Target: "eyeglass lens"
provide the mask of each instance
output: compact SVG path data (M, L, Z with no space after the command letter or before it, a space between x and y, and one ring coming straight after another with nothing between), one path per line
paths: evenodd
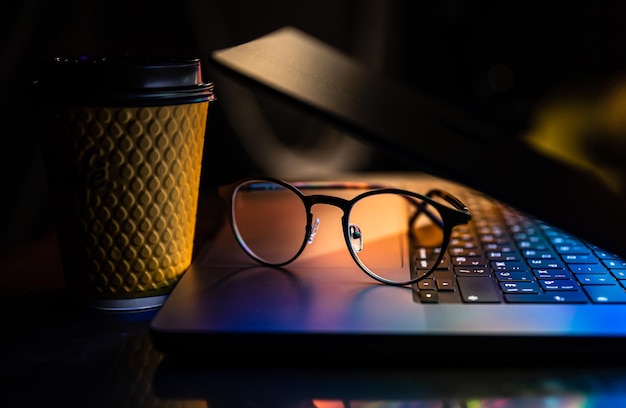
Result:
M427 273L434 268L443 242L443 235L441 225L441 217L434 207L428 206L428 214L423 212L425 203L413 196L397 194L383 193L368 196L357 201L350 212L349 225L359 227L361 251L353 246L354 254L369 271L383 279L394 282L404 282ZM421 212L409 226L411 218L417 211Z
M297 254L306 238L307 215L305 206L300 198L294 191L275 183L269 182L250 181L239 186L234 193L232 206L234 226L240 242L251 255L268 264L276 265L286 263Z

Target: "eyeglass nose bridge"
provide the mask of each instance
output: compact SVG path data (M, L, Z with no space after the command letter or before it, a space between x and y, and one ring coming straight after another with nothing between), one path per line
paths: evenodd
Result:
M317 195L304 196L309 211L313 205L320 204L324 204L331 205L337 207L341 209L346 213L349 208L350 204L350 200L344 199L344 198L326 195L321 195L317 194Z
M317 204L324 204L333 206L341 209L343 213L342 220L345 219L349 211L351 204L350 200L339 197L316 194L318 195L303 196L302 199L304 200L309 216L309 234L307 240L307 244L312 244L315 236L319 228L320 220L319 218L312 219L312 207ZM353 246L353 250L359 251Z

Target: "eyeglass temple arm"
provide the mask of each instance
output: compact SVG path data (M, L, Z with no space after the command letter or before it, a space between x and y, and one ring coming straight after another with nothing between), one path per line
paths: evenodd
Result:
M426 193L426 197L432 198L436 196L441 198L450 203L455 208L466 213L471 217L469 210L460 200L448 193L442 190L436 189L432 189ZM429 210L425 201L420 202L419 204L415 201L411 202L416 206L417 210L412 216L409 221L409 225L412 225L419 216L422 213L426 214L431 220L442 228L443 228L443 221Z
M452 205L456 209L465 213L471 216L471 215L467 206L453 195L443 190L437 189L432 189L425 195L431 198L437 196L443 199Z

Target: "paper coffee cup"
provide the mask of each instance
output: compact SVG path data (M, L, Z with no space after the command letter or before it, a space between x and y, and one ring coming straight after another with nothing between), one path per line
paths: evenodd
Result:
M56 58L43 64L35 86L39 103L39 136L45 161L54 218L66 281L71 295L83 303L99 309L132 310L159 307L191 263L204 139L209 103L214 100L213 85L202 81L200 61L194 58L123 57Z

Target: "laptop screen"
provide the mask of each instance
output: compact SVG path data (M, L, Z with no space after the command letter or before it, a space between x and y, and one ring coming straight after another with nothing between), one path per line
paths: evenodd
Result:
M565 120L545 123L543 135L529 134L524 138L511 136L510 129L485 120L482 116L460 110L443 100L437 100L400 82L384 77L306 33L292 27L286 27L247 43L213 52L210 59L212 67L231 76L249 87L276 95L351 132L355 137L385 151L416 168L468 185L518 207L615 252L626 254L626 218L622 214L626 204L626 194L622 191L620 178L613 172L595 167L599 161L582 160L577 154L581 146L559 151L555 150L558 140L549 136L558 124L573 122ZM566 143L575 128L558 129Z

